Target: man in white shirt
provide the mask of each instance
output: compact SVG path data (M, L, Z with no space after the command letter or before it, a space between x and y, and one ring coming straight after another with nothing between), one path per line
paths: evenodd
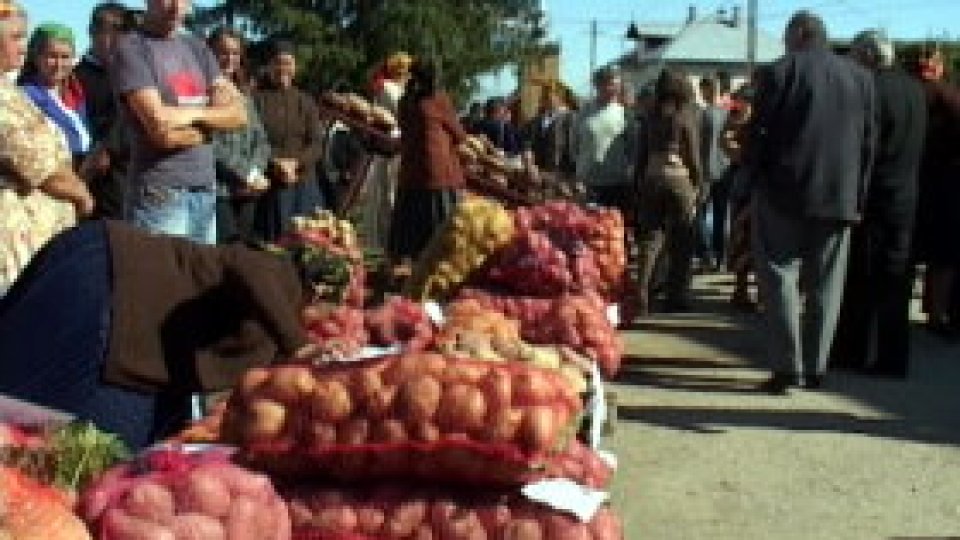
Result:
M596 99L585 105L573 122L571 141L571 152L574 157L577 180L581 182L590 190L592 201L603 206L615 207L626 213L631 211L629 203L634 197L632 182L634 165L636 161L636 139L634 119L623 104L623 83L620 74L614 70L606 68L596 71L593 81L596 91Z

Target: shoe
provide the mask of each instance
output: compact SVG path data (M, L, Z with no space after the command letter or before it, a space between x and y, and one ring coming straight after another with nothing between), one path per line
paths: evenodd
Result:
M763 382L758 386L758 390L771 395L782 396L787 395L789 388L797 386L797 378L788 374L782 373L774 373L770 378Z

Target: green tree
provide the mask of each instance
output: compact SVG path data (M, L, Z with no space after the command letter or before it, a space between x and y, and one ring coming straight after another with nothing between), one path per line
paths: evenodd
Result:
M346 82L355 88L363 88L381 60L394 51L403 50L415 55L432 58L439 65L443 86L461 100L471 94L478 76L538 54L543 35L542 16L533 0L224 0L214 7L199 8L190 25L199 32L224 23L240 27L261 44L273 36L286 37L296 44L301 67L301 83L311 91L327 88L338 82ZM253 47L254 57L263 48Z

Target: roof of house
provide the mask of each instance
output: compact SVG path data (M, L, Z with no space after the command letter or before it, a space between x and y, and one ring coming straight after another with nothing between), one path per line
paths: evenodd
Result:
M652 51L641 59L644 64L655 63L722 63L738 64L746 62L748 28L746 24L735 24L717 17L707 17L682 25L678 25L679 30L668 43L658 50ZM784 54L784 47L782 41L758 30L756 53L756 61L762 63L771 62ZM634 53L628 53L614 63L621 65L638 63ZM642 36L657 37L664 37L664 34L645 33L642 26L640 32ZM669 25L655 25L665 28Z

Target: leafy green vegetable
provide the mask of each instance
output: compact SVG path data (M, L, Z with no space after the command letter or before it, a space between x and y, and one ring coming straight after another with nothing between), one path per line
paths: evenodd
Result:
M75 422L65 426L53 434L49 445L55 456L54 483L63 488L77 490L118 462L129 457L130 453L127 447L117 436L99 431L91 422Z

